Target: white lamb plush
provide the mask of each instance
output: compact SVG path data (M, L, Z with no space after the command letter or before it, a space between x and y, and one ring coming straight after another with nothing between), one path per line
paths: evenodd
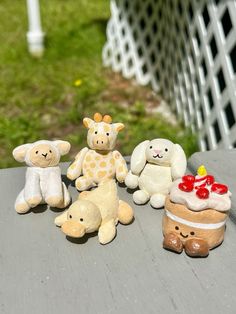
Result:
M168 195L170 186L174 180L183 176L186 169L186 157L182 148L179 144L175 144L168 140L164 139L155 139L151 141L147 140L139 144L134 150L131 157L131 168L125 180L125 183L128 188L134 189L139 187L139 190L135 191L133 195L133 199L136 204L145 204L150 198L150 204L155 208L160 208L164 206L166 197Z
M47 204L52 207L65 208L70 202L70 196L66 187L61 178L61 171L58 165L61 157L69 152L71 146L69 142L59 140L53 141L41 140L34 143L26 144L16 147L13 151L14 158L19 162L25 162L27 166L25 186L18 196L15 203L15 210L19 213L26 213L32 208L40 204Z

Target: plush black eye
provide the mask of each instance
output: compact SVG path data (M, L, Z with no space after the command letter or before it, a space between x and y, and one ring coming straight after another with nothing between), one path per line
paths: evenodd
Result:
M50 153L53 153L51 152L53 151L49 150Z
M99 132L95 131L95 135L96 134Z
M175 226L175 230L179 230L179 227L177 226Z
M109 133L106 133L107 136L109 136Z
M166 153L168 150L166 147L165 149Z
M196 234L192 231L189 233L192 235Z
M34 152L37 154L38 154L38 151Z
M80 218L80 221L83 222L83 218Z
M152 147L154 146L150 146L150 149L154 148Z
M72 215L69 215L69 218L72 219Z

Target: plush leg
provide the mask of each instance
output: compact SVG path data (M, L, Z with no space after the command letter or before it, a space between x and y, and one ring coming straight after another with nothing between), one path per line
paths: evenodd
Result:
M106 244L110 242L115 238L116 234L116 229L115 222L112 220L109 221L101 225L99 229L98 234L99 242L102 244Z
M183 245L180 239L177 235L173 233L170 233L164 236L163 244L163 248L173 251L177 253L181 253L183 250Z
M68 220L67 215L68 210L67 212L67 210L65 211L60 215L55 218L54 223L58 226L62 226L62 224L66 222Z
M119 201L118 216L118 220L123 224L128 224L132 221L134 216L133 211L133 210L128 203L125 202L121 200Z
M92 187L93 185L93 180L91 178L84 176L80 176L82 177L77 178L75 182L75 187L76 185L77 190L82 191L86 190Z
M142 190L137 190L139 191L135 191L133 195L133 199L135 203L139 205L144 204L148 201L150 197L148 193Z
M185 242L185 250L186 254L192 257L206 257L209 253L209 247L206 241L202 239L196 239L192 238L194 239L190 239Z
M70 203L71 199L69 192L64 182L62 182L63 198L63 208L67 207Z
M159 194L158 193L153 195L152 195L150 199L150 203L152 207L156 208L160 208L164 207L166 196L167 195Z
M19 213L25 213L29 211L31 207L29 205L25 200L24 197L24 188L19 194L15 202L15 210Z

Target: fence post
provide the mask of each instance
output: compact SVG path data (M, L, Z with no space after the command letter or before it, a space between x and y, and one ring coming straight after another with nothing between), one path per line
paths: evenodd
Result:
M38 57L42 56L44 50L44 46L43 42L44 38L44 34L42 30L41 23L40 14L39 1L37 0L27 0L27 7L29 26L29 30L27 33L28 48L31 55Z

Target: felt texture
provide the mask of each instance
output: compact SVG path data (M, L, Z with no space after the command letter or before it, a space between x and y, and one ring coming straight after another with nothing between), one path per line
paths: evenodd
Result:
M71 181L76 179L75 184L76 188L80 191L84 191L98 185L103 180L116 178L120 182L124 182L126 176L128 172L126 163L123 157L118 151L114 150L118 133L120 131L125 127L122 123L112 123L112 118L108 115L103 116L99 113L96 113L93 120L89 118L84 118L83 122L85 127L88 129L87 139L88 147L83 148L76 156L74 161L68 169L67 176Z
M15 202L15 210L19 213L26 213L32 208L40 204L47 204L52 207L64 208L69 205L71 199L67 188L61 178L61 171L58 165L61 155L64 155L70 151L70 143L63 141L53 141L41 140L34 143L26 144L16 147L13 151L13 157L20 162L25 162L28 166L26 172L25 186L19 194Z
M78 238L82 237L87 233L98 231L98 236L100 244L106 244L112 241L116 235L116 227L117 223L128 224L133 220L133 209L125 202L118 199L117 188L115 181L109 179L100 183L98 187L93 190L80 193L79 199L72 204L67 210L55 219L55 224L61 227L63 232L69 237Z
M179 144L175 144L168 140L164 139L155 139L151 141L147 140L140 143L134 150L131 157L131 168L125 180L125 183L127 187L132 189L139 188L133 195L133 199L135 203L140 205L146 203L149 199L151 204L154 208L160 208L164 206L166 197L169 193L169 189L175 179L179 178L185 174L187 162L185 154L182 148Z

